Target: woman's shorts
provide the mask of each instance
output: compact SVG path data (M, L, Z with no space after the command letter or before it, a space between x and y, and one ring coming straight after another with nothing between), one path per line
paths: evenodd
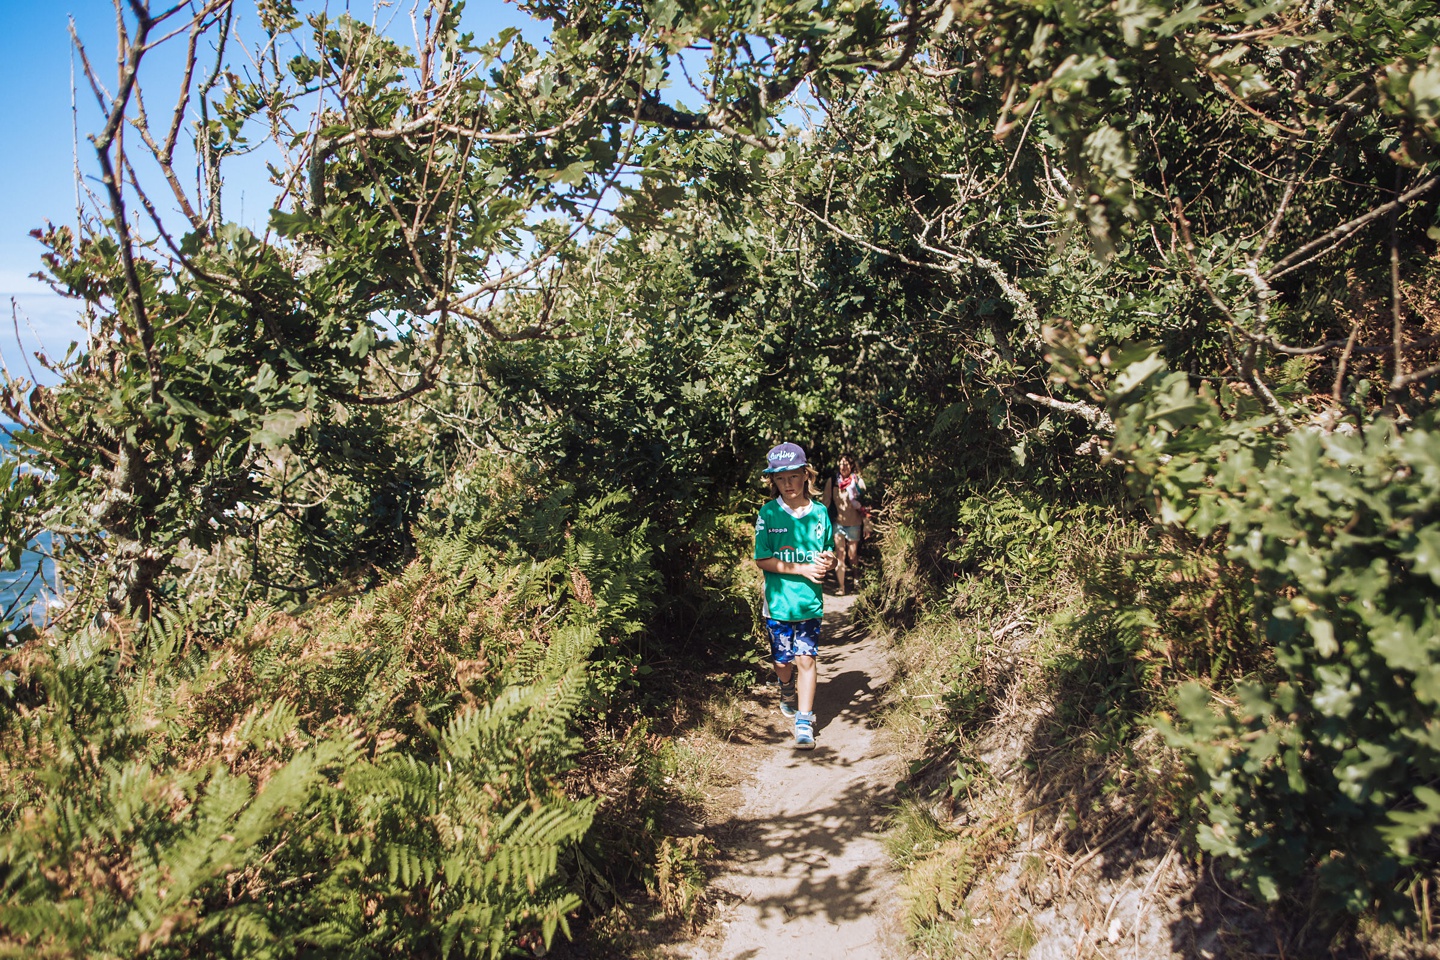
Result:
M782 621L766 618L766 624L770 635L772 654L775 664L780 665L791 663L796 656L817 656L820 633L821 619L817 618L800 621Z
M862 525L849 526L845 525L837 525L836 529L838 533L846 539L852 542L856 542L860 541L862 532Z

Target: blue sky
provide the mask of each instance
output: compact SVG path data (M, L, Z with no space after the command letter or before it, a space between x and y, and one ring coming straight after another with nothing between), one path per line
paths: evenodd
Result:
M74 218L75 198L69 23L71 15L97 69L109 83L114 76L114 10L110 0L0 0L0 88L8 92L0 101L0 126L8 135L0 157L0 249L0 354L12 373L26 376L26 356L41 348L58 357L79 334L74 306L28 276L40 269L41 246L27 234L48 220L60 224ZM466 10L467 27L479 36L492 36L508 26L518 26L536 43L544 31L512 5L495 0L469 0ZM252 169L232 169L234 181L227 183L227 218L253 224L271 197L264 191L263 167L252 163ZM100 126L100 114L75 62L81 170L94 172L93 151L83 138ZM402 36L409 30L409 1L389 7L396 17L393 35ZM11 321L11 300L19 306L20 344ZM371 3L356 2L355 15L370 20ZM253 20L250 0L240 0L241 15ZM331 12L351 6L343 0L330 0ZM319 9L323 4L301 2L300 9ZM245 203L256 192L260 202Z

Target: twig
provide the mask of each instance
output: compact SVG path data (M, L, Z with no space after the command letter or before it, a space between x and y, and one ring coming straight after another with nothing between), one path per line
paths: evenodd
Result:
M1288 180L1280 202L1274 215L1271 219L1260 243L1257 247L1251 259L1252 270L1258 275L1258 262L1263 256L1266 249L1274 237L1296 191L1300 177L1296 174ZM1294 158L1292 153L1292 170L1294 165Z
M1073 864L1065 879L1063 886L1064 893L1068 895L1069 890L1075 876L1079 869L1092 859L1121 839L1137 830L1149 821L1152 815L1151 811L1146 810L1138 816L1127 826L1120 829L1077 860Z
M1019 140L1016 144L1015 149L1002 177L1008 177L1013 170L1020 156L1035 116L1040 112L1038 106L1032 108L1027 118Z
M1177 836L1143 890L1137 903L1136 917L1132 929L1132 937L1135 941L1138 949L1140 925L1148 905L1148 897L1168 867L1178 848L1179 840Z
M1208 858L1207 865L1211 881L1215 888L1228 899L1244 907L1249 908L1253 905L1229 893L1219 882L1215 875L1214 867L1215 863L1215 857Z
M197 132L197 202L204 198L206 222L212 235L217 235L223 221L220 158L215 152L209 119L209 96L218 84L224 68L225 56L234 8L229 6L223 19L215 49L214 64L196 92L195 98L199 105L199 122Z
M1184 212L1176 198L1173 204L1184 252L1193 277L1229 324L1232 337L1227 343L1232 365L1237 367L1247 383L1257 392L1280 424L1288 431L1294 431L1294 424L1273 393L1255 371L1256 347L1269 344L1268 334L1252 332L1242 325L1211 285L1199 266L1194 253L1194 244ZM1268 314L1267 301L1274 294L1264 277L1251 264L1243 273L1250 276L1255 287L1262 318ZM1233 356L1233 335L1243 336L1250 344L1239 361Z
M1253 107L1237 94L1223 81L1212 73L1208 73L1209 79L1238 106L1262 122L1293 136L1303 136L1306 131L1288 126L1266 115Z
M129 304L147 363L151 403L158 403L162 386L160 363L137 270L123 195L123 183L110 154L111 147L116 144L125 116L127 104L135 86L140 62L146 49L145 40L154 22L140 0L131 0L131 7L137 18L137 35L127 43L121 15L117 5L117 16L120 20L121 46L124 53L116 95L110 102L105 126L100 134L91 138L102 169L102 180L108 193L114 225L119 239L118 247ZM99 85L85 51L72 22L71 36L74 47L81 57L82 65L99 97ZM106 109L106 104L100 98L101 109Z
M1345 347L1338 362L1336 374L1332 388L1332 396L1337 406L1343 404L1343 385L1349 361L1351 357L1360 327L1360 319L1358 315L1352 321L1350 332L1345 343Z
M1440 363L1429 367L1411 372L1402 377L1399 384L1400 388L1404 388L1433 376L1440 374Z
M31 379L32 384L38 383L38 378L30 363L29 351L25 349L21 335L18 322L19 307L17 298L13 296L10 299L13 326L16 346L21 350L21 354ZM6 370L5 381L11 381L7 370Z
M1355 231L1379 218L1383 217L1423 195L1440 183L1440 176L1432 176L1389 202L1375 208L1362 215L1336 227L1292 252L1273 265L1265 274L1265 278L1272 282L1289 273L1306 265L1321 256L1337 243Z
M1398 417L1401 412L1401 398L1406 383L1402 298L1400 282L1400 263L1398 241L1398 221L1399 205L1391 210L1389 217L1389 269L1391 289L1393 360L1392 380L1389 391L1388 404ZM1395 192L1398 194L1403 169L1397 165L1395 173Z
M908 266L954 274L954 264L946 265L917 261L895 251L877 245L855 234L848 232L825 217L794 201L786 199L787 204L801 211L834 233L870 251L893 259Z
M231 0L211 0L191 19L178 99L173 111L164 144L157 143L151 133L141 87L137 84L135 91L136 116L130 120L158 164L183 214L197 230L204 226L204 221L196 212L180 183L173 165L173 157L179 133L182 128L190 96L190 87L197 61L198 39L207 29L205 20L221 9L225 9L224 23L228 26Z

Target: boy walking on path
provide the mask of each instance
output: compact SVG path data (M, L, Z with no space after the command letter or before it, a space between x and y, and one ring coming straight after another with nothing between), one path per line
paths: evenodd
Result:
M756 523L754 559L764 574L764 612L781 693L781 713L795 720L795 746L809 750L815 745L813 708L817 679L816 661L823 610L822 580L835 560L830 548L835 534L827 510L811 498L820 494L815 484L818 474L808 463L803 449L794 443L782 443L769 450L765 472L777 497L761 506Z

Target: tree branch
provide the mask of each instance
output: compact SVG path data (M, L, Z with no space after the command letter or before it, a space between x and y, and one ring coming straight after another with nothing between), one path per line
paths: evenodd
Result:
M1402 395L1406 382L1404 350L1403 309L1400 279L1400 263L1398 237L1398 224L1399 204L1392 208L1389 217L1389 273L1391 288L1393 363L1392 378L1389 391L1388 403L1398 415L1400 411ZM1395 173L1395 191L1398 195L1402 169L1397 165Z
M1336 244L1357 230L1422 196L1440 183L1440 176L1433 176L1413 187L1390 202L1375 208L1363 215L1338 226L1294 251L1273 265L1264 275L1267 280L1272 282L1289 273L1306 265L1326 253Z
M1091 425L1095 430L1111 434L1115 433L1115 423L1105 410L1088 403L1062 401L1050 396L1043 396L1028 392L1022 393L1016 390L1015 395L1033 405L1054 410L1082 419Z
M186 51L183 62L179 96L171 117L164 144L157 143L151 133L141 90L137 85L135 93L136 115L131 121L159 166L183 214L197 231L205 226L205 221L196 212L180 183L173 166L173 157L179 133L183 125L190 97L190 87L197 63L199 38L206 30L205 20L223 8L225 12L223 19L227 31L233 0L211 0L194 16L189 27Z
M99 160L119 241L118 245L129 305L144 352L149 374L151 402L158 403L163 385L159 360L135 260L123 195L123 184L110 153L123 124L129 99L136 83L139 65L146 49L145 40L153 23L142 0L130 0L130 6L137 19L137 35L128 41L127 47L121 18L121 44L124 51L116 94L109 106L105 126L100 134L91 138ZM72 23L70 29L72 42L81 56L83 68L98 91L98 85L84 48Z

